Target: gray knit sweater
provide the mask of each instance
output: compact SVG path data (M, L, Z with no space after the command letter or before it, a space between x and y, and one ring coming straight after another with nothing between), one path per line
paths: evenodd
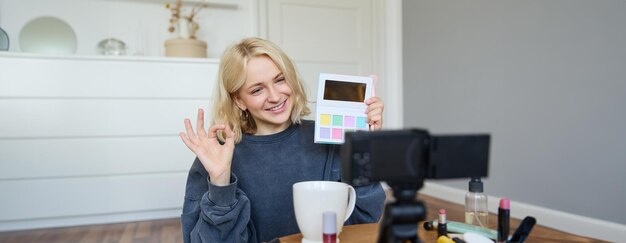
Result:
M295 217L292 194L292 184L302 181L319 180L341 181L340 147L336 145L317 144L313 143L314 129L314 121L303 121L303 124L295 124L277 134L262 136L244 135L242 141L236 144L232 164L231 184L223 187L212 185L208 180L208 174L197 158L190 169L186 189L183 212L181 218L184 242L264 242L279 237L299 232ZM377 221L382 213L385 195L379 183L373 185L355 188L357 193L356 207L347 224L369 223Z

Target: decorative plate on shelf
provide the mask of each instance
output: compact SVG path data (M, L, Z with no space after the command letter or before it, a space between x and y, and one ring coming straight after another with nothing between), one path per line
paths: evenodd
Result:
M9 38L6 32L1 28L0 29L0 51L8 51L9 47Z
M77 48L77 38L75 32L69 24L63 20L52 16L45 16L36 18L28 22L21 30L19 35L20 49L25 52L51 54L74 54Z

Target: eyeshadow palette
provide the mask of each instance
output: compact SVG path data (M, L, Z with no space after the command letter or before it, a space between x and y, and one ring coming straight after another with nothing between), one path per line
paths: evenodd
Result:
M319 78L316 111L315 136L314 143L323 143L342 144L344 141L344 136L345 132L361 130L367 131L369 127L366 121L366 116L365 112L366 108L364 101L371 97L373 81L372 77L354 76L333 74L321 73Z

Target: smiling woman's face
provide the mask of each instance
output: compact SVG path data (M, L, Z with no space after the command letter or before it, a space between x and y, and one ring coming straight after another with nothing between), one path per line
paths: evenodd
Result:
M237 94L235 100L239 108L249 111L256 124L257 128L256 135L265 135L277 133L286 129L291 123L291 114L293 107L292 91L282 72L270 58L266 56L252 57L247 63L246 80L244 84Z

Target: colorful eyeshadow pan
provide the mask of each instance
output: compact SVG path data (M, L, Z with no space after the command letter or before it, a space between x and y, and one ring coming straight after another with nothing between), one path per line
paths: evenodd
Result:
M319 122L319 138L324 140L328 142L334 142L338 143L343 142L344 137L344 133L349 132L353 132L359 130L368 130L368 126L365 122L367 117L352 114L350 115L326 114L320 114L318 118Z
M362 129L367 128L366 119L365 117L357 117L356 120L356 126L357 128L361 128Z
M329 114L321 114L320 117L320 124L323 125L330 125L331 117L331 115Z
M351 128L355 127L355 117L353 116L345 116L344 119L344 125L345 127L349 127Z
M333 128L332 131L332 139L342 140L343 138L343 129L339 128Z
M335 115L331 116L333 117L333 126L343 126L343 116L341 115Z

